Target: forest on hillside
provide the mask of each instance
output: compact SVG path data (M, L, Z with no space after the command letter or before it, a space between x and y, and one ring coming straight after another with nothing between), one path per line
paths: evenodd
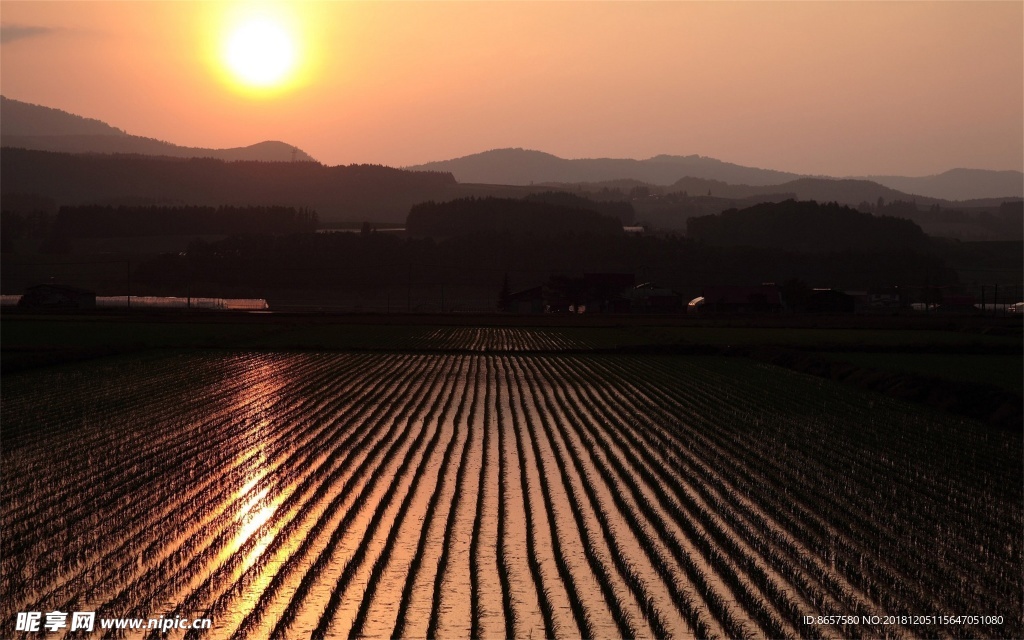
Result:
M767 247L804 252L859 250L896 251L920 250L927 244L927 238L919 226L909 220L886 216L876 216L833 203L819 204L812 201L801 202L789 200L779 203L763 203L742 210L730 209L718 215L693 217L687 221L687 235L692 239L720 246L748 246Z

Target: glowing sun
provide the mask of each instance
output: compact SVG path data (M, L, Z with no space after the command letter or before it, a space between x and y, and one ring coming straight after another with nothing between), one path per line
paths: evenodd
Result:
M291 34L280 24L268 18L252 18L238 24L228 34L224 44L223 60L228 70L235 80L241 84L255 89L270 89L287 83L296 66L297 56L295 42Z

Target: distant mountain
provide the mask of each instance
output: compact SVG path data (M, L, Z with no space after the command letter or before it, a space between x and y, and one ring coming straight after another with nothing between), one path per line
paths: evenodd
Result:
M958 168L936 175L921 177L879 176L868 176L867 179L903 192L921 194L949 200L966 200L999 197L1024 197L1024 173L1017 171L996 171Z
M545 182L595 182L622 179L631 179L659 185L669 185L683 177L688 176L752 185L774 185L801 177L796 174L741 166L701 156L677 156L661 155L645 160L621 159L563 159L544 152L520 149L498 149L455 159L429 163L405 168L413 170L429 170L451 172L459 182L522 185Z
M450 174L405 171L381 166L359 165L329 167L312 162L229 162L207 158L177 158L131 155L89 155L6 148L0 155L0 194L5 210L24 202L33 210L32 202L52 202L50 209L64 205L114 205L285 206L316 209L322 222L345 220L380 222L402 222L414 204L430 200L444 200L467 195Z
M129 154L185 158L192 157L205 157L231 161L245 160L277 162L300 161L315 161L310 155L288 144L276 141L268 141L241 148L217 149L184 147L153 139L132 135L98 120L86 118L55 109L23 102L0 96L0 146L35 150L76 153Z
M0 96L0 131L3 135L26 136L105 136L128 137L128 134L99 120L81 117L61 110L28 103Z
M958 201L991 198L1024 197L1024 174L1018 171L1001 171L954 169L938 175L918 178L894 176L872 176L864 178L832 178L825 176L809 176L773 170L747 167L697 155L685 156L660 155L646 160L620 159L563 159L544 152L520 149L497 149L454 159L407 167L413 170L433 170L451 172L459 182L468 183L523 185L542 183L607 183L631 180L658 186L677 186L692 191L706 186L716 193L728 191L714 184L745 186L725 197L743 197L777 192L763 187L778 187L786 192L794 192L793 181L801 181L805 192L799 197L856 204L861 200L909 198ZM686 180L713 181L710 185L686 184ZM833 186L846 195L831 195ZM853 196L854 191L864 195Z

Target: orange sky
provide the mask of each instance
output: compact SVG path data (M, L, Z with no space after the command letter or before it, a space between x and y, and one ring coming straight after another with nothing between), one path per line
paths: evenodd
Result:
M375 163L402 166L503 147L535 148L564 157L649 157L661 153L706 155L735 163L805 173L836 175L884 174L923 175L958 167L1024 170L1024 4L1020 2L797 3L655 2L219 2L19 2L1 1L0 89L6 96L100 119L131 133L189 146L232 147L274 138L295 144L326 164ZM229 27L253 11L272 15L297 36L301 70L287 89L268 95L251 95L228 82L217 55Z

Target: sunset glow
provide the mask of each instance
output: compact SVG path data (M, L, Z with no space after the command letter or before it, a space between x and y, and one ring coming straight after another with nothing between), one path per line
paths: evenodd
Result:
M565 158L610 157L648 158L660 154L699 154L749 166L826 175L927 175L958 167L1020 170L1022 143L1022 34L1019 3L901 3L331 2L24 2L4 0L3 95L101 120L135 134L189 146L234 147L269 139L285 140L326 164L369 163L405 166L509 147L536 149Z
M230 71L239 82L247 85L266 88L282 83L294 69L296 59L296 50L292 37L278 24L266 19L255 19L240 25L232 32L227 40L224 52L224 61Z

